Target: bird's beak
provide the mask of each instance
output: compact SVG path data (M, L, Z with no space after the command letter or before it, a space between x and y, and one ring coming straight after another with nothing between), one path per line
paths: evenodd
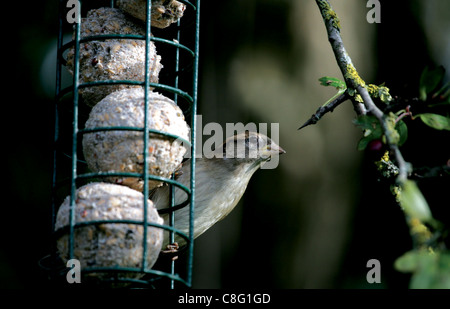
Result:
M269 158L275 155L280 155L286 153L286 151L280 147L280 146L275 143L272 142L272 143L265 146L261 149L261 157L265 158Z

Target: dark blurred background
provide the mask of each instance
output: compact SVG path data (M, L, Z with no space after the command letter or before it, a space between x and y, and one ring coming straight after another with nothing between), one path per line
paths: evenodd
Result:
M345 103L314 126L296 131L335 90L319 86L318 77L329 76L341 78L315 0L226 0L219 2L202 0L201 9L199 95L198 113L203 116L203 123L279 123L279 144L286 150L277 169L257 171L241 202L231 215L195 241L194 288L247 287L292 288L407 288L409 276L395 271L392 266L395 259L412 248L412 241L402 212L393 200L388 184L378 181L371 154L355 150L362 132L352 124L354 113L351 104ZM50 251L53 118L55 74L55 51L58 20L56 0L52 1L7 2L4 12L10 13L13 21L6 25L2 52L6 76L3 85L3 123L5 176L2 186L4 199L1 229L0 268L0 288L30 288L47 286L46 274L38 266L38 261ZM368 82L376 84L386 83L393 95L417 96L419 75L425 66L443 65L450 69L450 22L448 18L450 3L444 0L381 1L381 24L369 24L366 20L366 0L330 1L341 19L341 33L348 52L362 77ZM417 166L444 165L450 158L448 133L429 129L417 122L409 121L409 140L403 147L405 159ZM450 226L449 214L448 181L429 180L418 182L436 218ZM368 259L378 259L381 264L381 284L367 284Z

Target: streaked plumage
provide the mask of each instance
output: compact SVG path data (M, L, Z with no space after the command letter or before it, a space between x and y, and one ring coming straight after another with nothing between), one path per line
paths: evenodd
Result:
M246 132L229 138L219 147L211 153L196 159L196 169L194 237L198 237L213 225L227 216L234 208L242 197L251 178L255 171L259 169L262 163L269 160L272 156L281 154L286 152L262 133ZM152 200L158 209L167 208L169 204L169 187L165 186L157 189L152 195ZM189 207L187 206L175 212L175 227L187 234L189 230ZM190 188L190 160L184 162L179 176L176 180ZM175 187L175 205L187 200L187 195L181 190ZM184 239L176 235L175 240L180 246L185 243ZM169 244L168 233L166 233L164 245ZM165 224L168 224L168 215L164 215Z

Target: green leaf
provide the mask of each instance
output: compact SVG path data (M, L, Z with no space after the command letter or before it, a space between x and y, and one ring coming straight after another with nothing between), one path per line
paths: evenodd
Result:
M357 93L355 89L349 88L347 91L349 95L353 97Z
M434 95L437 96L441 96L447 100L446 103L450 103L448 101L450 93L450 82L448 82L442 86Z
M438 265L440 277L439 284L440 284L439 288L441 288L450 289L450 253L447 251L440 253L439 266Z
M405 180L401 185L402 190L399 197L399 201L401 206L407 215L413 218L416 218L423 222L429 222L433 220L428 204L417 185L414 181L410 180Z
M410 284L410 288L415 289L450 289L450 255L448 251L440 251L434 252L431 250L412 250L404 254L395 261L394 264L395 269L401 272L413 273Z
M361 128L362 129L371 129L373 130L377 128L375 127L380 127L378 119L375 116L371 115L362 115L353 120L353 122L356 126Z
M364 130L364 137L359 141L358 146L358 150L364 150L371 141L377 139L381 139L383 135L383 132L380 124L378 120L375 116L371 115L363 115L353 120L354 124ZM406 124L401 120L395 124L396 117L393 113L388 120L390 120L391 126L391 140L394 139L394 142L400 146L407 140L408 134L408 130Z
M409 251L404 254L395 260L394 264L394 268L398 271L407 273L409 272L413 272L417 270L419 264L420 254L418 251Z
M371 115L362 115L352 121L358 127L364 130L364 137L362 137L358 143L357 148L360 151L364 150L370 142L370 141L381 138L383 134L380 123L376 117Z
M375 139L372 135L371 135L364 137L359 140L357 147L358 151L362 151L365 150L368 145L371 141Z
M425 113L423 114L419 114L414 117L415 118L419 117L425 124L435 129L440 130L450 130L450 118L441 115L429 113Z
M339 90L344 90L347 88L345 82L339 79L331 77L321 77L323 78L319 78L319 80L323 86L330 86L334 87Z
M411 289L426 289L433 288L436 280L439 274L438 271L438 266L436 262L437 255L423 252L419 256L419 262L418 271L416 271L411 279L410 286Z
M427 100L427 95L431 93L439 84L442 80L445 74L445 69L441 66L433 69L429 69L427 66L423 71L420 78L419 89L419 94L420 98L423 102Z
M338 91L339 92L322 105L322 107L326 106L328 104L333 101L337 97L345 92L347 88L345 82L336 78L330 77L321 77L323 78L319 78L319 80L323 86L330 86L335 87Z
M398 142L398 146L402 146L406 141L408 136L408 130L407 126L403 120L399 120L401 121L398 121L395 128L398 132L400 136L400 138Z

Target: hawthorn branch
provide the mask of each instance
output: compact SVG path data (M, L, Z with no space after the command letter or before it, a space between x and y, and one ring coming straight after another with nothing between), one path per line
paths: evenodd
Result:
M394 153L399 169L398 182L402 183L407 180L409 168L409 164L404 159L394 138L392 130L396 129L389 127L386 115L376 106L369 94L364 81L359 75L354 66L351 59L346 50L340 34L340 28L339 19L337 15L333 10L328 0L315 0L318 6L324 21L330 43L338 65L343 75L348 89L356 90L360 95L364 104L355 101L354 96L352 101L357 115L364 115L368 113L373 114L379 121L384 134L386 137L386 141L390 149Z

